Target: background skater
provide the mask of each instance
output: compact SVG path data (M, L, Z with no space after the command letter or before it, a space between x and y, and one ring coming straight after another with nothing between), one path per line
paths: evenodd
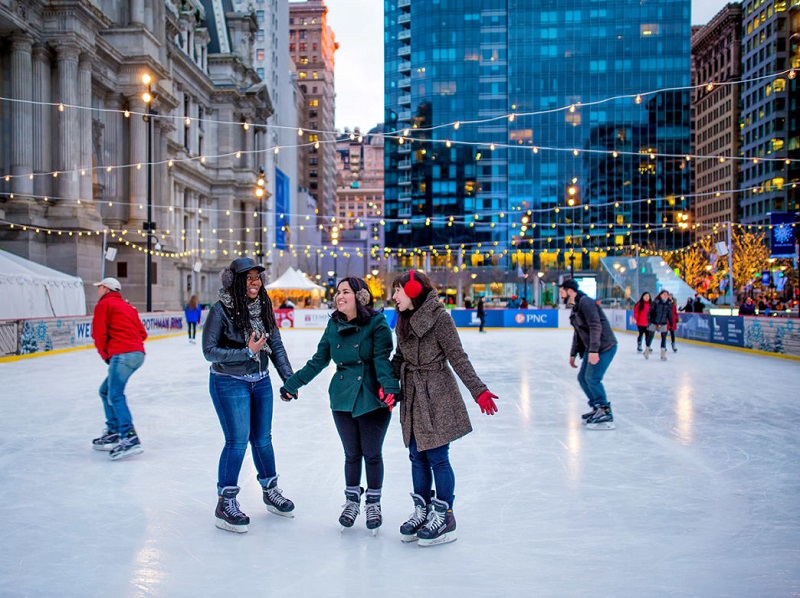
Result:
M577 368L575 359L578 354L583 358L578 375L578 381L588 398L588 402L591 410L582 416L588 429L614 429L613 416L602 381L605 374L617 351L617 340L603 311L597 303L582 292L574 279L567 279L560 285L559 294L565 304L572 307L570 322L574 329L573 339L570 354L570 367Z

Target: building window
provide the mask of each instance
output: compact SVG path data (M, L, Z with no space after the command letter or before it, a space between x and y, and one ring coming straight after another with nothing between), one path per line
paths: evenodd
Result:
M262 61L265 59L265 50L263 49L258 49L257 52L257 60Z
M117 262L117 278L127 278L128 272L127 262Z

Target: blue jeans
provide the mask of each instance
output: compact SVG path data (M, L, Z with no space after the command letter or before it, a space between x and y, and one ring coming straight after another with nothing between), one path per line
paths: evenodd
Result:
M269 375L256 383L211 373L209 385L210 394L222 428L225 440L218 467L218 490L227 486L236 486L248 443L250 443L254 462L257 470L259 481L263 484L276 475L276 470L271 431L273 408L273 391Z
M617 351L617 344L612 347L604 351L599 354L599 362L593 365L588 363L588 354L584 354L578 376L579 383L588 398L590 407L605 407L609 405L604 387L602 381L606 371L611 363Z
M449 459L449 444L425 451L419 451L414 437L412 436L409 448L409 456L412 466L412 480L414 493L422 496L428 504L432 496L431 490L435 479L437 498L448 503L452 509L454 497L455 477Z
M99 390L99 394L102 400L106 419L106 426L109 431L117 433L121 436L127 435L133 428L132 417L126 402L125 387L130 376L143 364L145 357L144 352L131 352L112 356L109 361L108 368L108 373Z

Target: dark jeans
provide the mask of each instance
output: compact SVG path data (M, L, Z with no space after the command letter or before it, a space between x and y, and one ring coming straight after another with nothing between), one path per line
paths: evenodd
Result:
M117 433L122 437L127 435L133 428L132 417L126 401L125 388L128 380L133 373L140 368L144 361L146 355L142 352L131 352L112 356L109 360L107 376L101 385L99 393L102 400L106 419L106 426L109 431Z
M637 325L638 332L637 341L637 347L641 347L643 336L646 340L647 336L647 326L643 326Z
M588 362L588 354L584 355L578 375L578 380L581 387L587 396L590 407L605 407L609 405L605 390L602 382L604 375L611 363L617 351L617 344L612 347L600 353L598 363L593 365Z
M345 452L345 481L347 487L358 487L361 481L362 467L362 458L365 464L367 488L377 490L382 488L384 473L384 467L382 453L382 446L390 423L391 415L388 409L380 408L358 417L353 417L350 412L332 411L333 418Z
M189 339L195 339L197 324L196 322L187 322L188 334Z
M428 504L431 500L433 483L435 481L437 498L446 502L452 507L454 498L455 478L453 469L449 461L449 444L425 451L419 451L413 435L409 447L409 456L412 466L412 481L415 494L422 496Z
M260 481L276 476L275 460L271 432L273 409L273 391L269 375L256 383L220 375L210 374L209 390L224 434L225 444L220 457L218 469L218 487L238 486L238 478L249 441L253 458Z
M664 349L666 348L668 330L667 332L666 325L661 325L661 348ZM648 334L646 344L649 349L652 344L653 339L655 335L656 331L648 331Z

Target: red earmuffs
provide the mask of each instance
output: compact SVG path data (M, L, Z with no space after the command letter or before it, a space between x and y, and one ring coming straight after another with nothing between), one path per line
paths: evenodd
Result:
M421 283L414 279L414 270L410 270L410 280L404 285L403 289L405 293L408 297L412 299L418 297L422 292L423 288Z

